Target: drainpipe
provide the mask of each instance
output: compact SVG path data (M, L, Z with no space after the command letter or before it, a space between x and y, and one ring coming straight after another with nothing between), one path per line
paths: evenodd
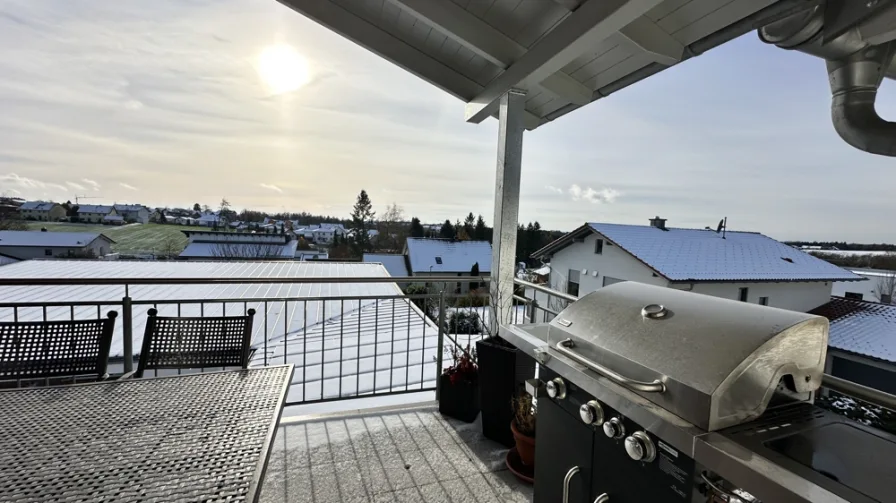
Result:
M832 95L832 120L835 129L844 141L861 150L885 156L896 156L896 123L887 121L879 116L874 107L878 88L885 76L896 77L895 43L891 41L880 45L872 45L863 40L858 27L854 26L839 36L827 41L823 41L824 5L793 15L765 26L758 31L759 37L765 43L773 44L782 49L796 50L825 59Z

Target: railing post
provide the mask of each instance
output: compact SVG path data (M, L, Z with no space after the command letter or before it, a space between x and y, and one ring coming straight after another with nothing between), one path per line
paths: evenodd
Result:
M441 376L443 368L444 332L445 330L445 295L444 290L440 292L439 303L438 328L437 350L436 363L437 367L436 372L436 400L440 400Z
M122 312L123 344L124 372L127 373L133 371L133 339L132 300L127 291L125 296L122 300Z
M531 303L530 304L529 322L534 324L535 322L536 324L536 312L538 307L538 303L537 300L533 298Z

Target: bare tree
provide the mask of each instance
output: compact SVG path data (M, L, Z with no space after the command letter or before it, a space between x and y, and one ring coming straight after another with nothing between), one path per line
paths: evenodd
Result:
M403 224L405 216L404 211L402 207L393 202L392 204L387 207L380 220L380 234L377 238L377 248L396 251L400 251L404 244L408 231Z
M183 250L183 246L178 242L178 240L171 236L167 236L164 240L161 245L160 250L160 256L170 259L179 254Z
M211 248L212 257L228 259L271 259L284 258L282 255L283 245L278 243L262 242L220 242L215 244Z
M27 224L23 220L19 219L14 216L9 217L5 216L0 217L0 230L27 230Z
M875 297L877 298L880 303L891 304L896 293L896 271L886 273L885 275L878 278L876 288L874 292Z

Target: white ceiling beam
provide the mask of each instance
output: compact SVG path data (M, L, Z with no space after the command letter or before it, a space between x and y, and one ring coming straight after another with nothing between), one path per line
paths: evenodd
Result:
M387 60L435 86L467 102L482 90L482 86L392 35L330 1L316 0L279 0L277 1Z
M525 47L452 1L440 0L386 0L431 25L444 34L496 66L505 69L528 51ZM541 88L558 97L579 105L584 105L591 101L593 91L568 75L558 72L539 83Z
M681 61L684 53L684 45L674 38L645 16L641 16L628 25L622 28L619 33L624 40L633 47L650 55L655 62L667 65L672 65Z
M589 0L572 13L534 45L512 65L485 87L483 91L467 104L465 117L468 122L479 123L492 114L501 95L516 87L526 88L543 81L590 48L604 40L647 12L663 0Z

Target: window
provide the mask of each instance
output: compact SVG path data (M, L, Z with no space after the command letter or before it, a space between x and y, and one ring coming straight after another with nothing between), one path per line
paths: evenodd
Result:
M45 249L44 252L45 256L52 256L52 250L50 249Z
M442 257L438 256L436 256L435 259L436 264L441 265L442 265Z
M748 296L748 288L744 287L740 288L739 289L739 300L743 302L747 302Z
M844 292L844 297L848 299L859 300L863 300L863 295L862 293L852 292Z
M607 276L604 276L603 281L603 285L604 287L617 283L625 281L625 280Z
M763 297L759 297L759 301L758 302L759 304L764 306L768 306L769 297L765 296Z
M571 295L578 296L579 294L579 289L580 273L578 270L574 270L570 269L568 274L567 289L566 293Z
M602 239L597 239L595 242L594 254L602 254L603 246L604 242Z

